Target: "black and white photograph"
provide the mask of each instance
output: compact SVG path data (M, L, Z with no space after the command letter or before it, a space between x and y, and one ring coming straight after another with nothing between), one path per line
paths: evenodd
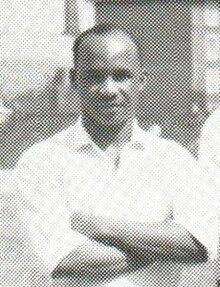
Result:
M215 0L10 0L0 0L0 287L220 287L220 2Z

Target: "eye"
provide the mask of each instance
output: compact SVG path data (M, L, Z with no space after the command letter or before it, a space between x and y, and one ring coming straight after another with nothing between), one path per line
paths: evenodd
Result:
M118 70L120 71L115 71L112 75L113 80L120 82L127 80L131 78L132 78L132 74L128 71Z
M97 72L93 72L89 73L87 76L86 74L85 81L89 84L97 84L102 83L105 79L105 74Z

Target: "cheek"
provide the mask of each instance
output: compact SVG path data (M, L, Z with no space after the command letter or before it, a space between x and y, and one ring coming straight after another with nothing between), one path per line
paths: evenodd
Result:
M95 98L95 96L97 92L97 91L94 87L86 85L84 85L81 89L81 99L85 106L86 105L91 104L91 102L93 102Z
M129 80L125 81L121 83L118 84L118 90L123 92L127 94L128 95L132 95L133 92L135 88L135 83L133 81Z
M84 87L84 92L83 92L85 99L86 97L89 101L90 98L96 99L96 96L97 98L100 92L100 85L86 85L88 86Z
M138 85L137 81L133 80L130 80L126 81L126 83L123 83L122 87L121 85L121 89L128 97L129 95L130 100L133 102L135 99L138 92Z
M91 94L95 94L95 93L99 92L100 87L97 85L89 85L87 88L87 93Z
M90 93L91 87L91 86L85 83L84 82L81 86L81 91L82 95L86 95Z

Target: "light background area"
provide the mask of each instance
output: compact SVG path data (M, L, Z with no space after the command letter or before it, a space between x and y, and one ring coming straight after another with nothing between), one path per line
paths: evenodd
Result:
M0 122L0 168L8 168L13 167L20 154L35 142L43 139L56 132L64 127L74 120L76 111L78 107L77 93L72 89L69 77L69 68L73 67L72 48L75 37L81 31L86 29L94 24L94 13L93 6L90 1L82 0L0 0ZM83 14L78 12L83 10Z
M72 20L76 22L71 24L74 25L80 29L81 31L86 29L94 23L95 19L95 15L94 6L92 2L93 1L85 0L20 0L0 0L1 9L0 14L1 18L0 23L0 31L6 31L43 32L43 33L47 32L57 34L62 34L66 28L65 25L65 14L67 8L75 9L80 13Z
M53 33L61 33L64 29L64 2L61 0L26 0L6 0L8 1L1 0L1 20L0 29L3 30L17 31L19 30L41 32L45 31Z
M30 58L34 60L45 60L45 59L64 62L69 60L69 50L66 44L61 46L61 36L65 29L64 0L51 0L47 1L43 0L0 0L0 22L1 44L1 59L6 59L10 58L15 59L21 59Z
M72 50L73 41L78 33L94 25L95 17L92 2L85 0L74 0L76 1L66 0L0 0L0 65L1 69L0 80L0 114L4 113L3 109L2 96L5 101L13 100L21 94L34 89L39 90L46 85L55 74L57 66L68 69L73 66ZM71 15L67 14L71 11Z
M206 6L199 6L195 7L192 11L192 30L193 74L193 88L196 90L201 91L206 93L207 105L208 110L211 112L217 108L220 104L220 12L219 5L213 2L213 3Z

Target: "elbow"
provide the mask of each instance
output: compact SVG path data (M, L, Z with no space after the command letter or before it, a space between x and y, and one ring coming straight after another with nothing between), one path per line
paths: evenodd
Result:
M196 264L197 263L204 263L208 261L208 252L207 251L203 253L198 253L198 255L196 255L194 260Z
M208 261L208 257L209 257L207 248L195 238L193 238L195 249L195 250L193 258L194 263L204 263Z
M182 251L178 261L181 261L182 263L195 264L204 263L208 261L208 257L209 257L207 248L195 238L193 236L192 239L192 246Z

